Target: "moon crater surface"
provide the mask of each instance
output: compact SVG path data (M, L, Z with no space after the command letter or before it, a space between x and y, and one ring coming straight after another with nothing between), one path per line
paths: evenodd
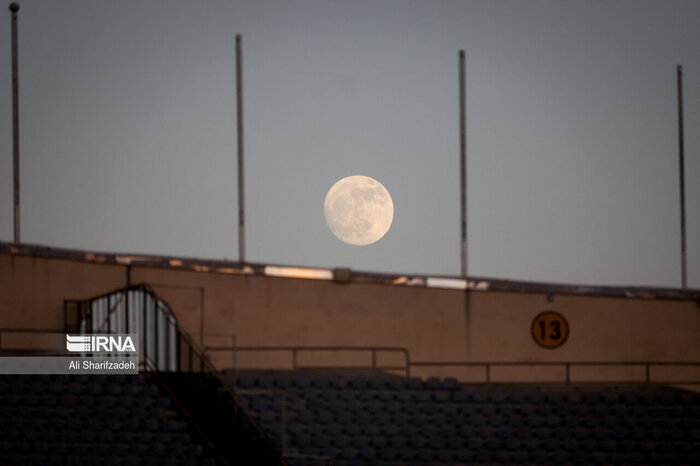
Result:
M394 208L392 199L387 189L378 181L370 177L359 175L353 175L340 180L331 187L326 196L324 203L324 213L326 221L332 233L339 239L347 244L362 246L375 243L385 235L393 222Z

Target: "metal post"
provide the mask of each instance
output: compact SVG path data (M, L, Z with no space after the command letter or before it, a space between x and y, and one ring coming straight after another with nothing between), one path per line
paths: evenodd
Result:
M18 91L18 44L17 21L17 13L20 6L16 3L11 3L9 7L11 14L12 56L12 94L13 116L13 194L14 216L14 243L20 243L20 203L19 196L20 192L19 181L19 114Z
M142 311L141 309L142 316L141 341L142 339L141 357L145 367L147 359L148 351L148 344L151 342L148 340L147 327L147 296L146 292L142 289Z
M107 301L106 309L107 329L107 333L111 335L111 314L111 295L108 295L106 299ZM118 301L117 304L115 305L118 305Z
M648 363L646 363L646 372L645 370L646 384L649 385L650 383L650 364Z
M235 370L237 366L236 360L236 356L237 352L235 351L236 343L236 337L235 333L231 333L232 341L232 348L235 348L232 352L232 368Z
M84 333L94 333L94 319L93 304L96 302L92 300L88 303L88 307L85 310L85 320Z
M164 342L165 366L165 370L170 371L175 371L172 369L174 362L173 353L172 349L174 345L173 334L173 323L169 316L166 315L164 325L165 329Z
M244 146L243 141L243 112L242 79L242 44L241 35L236 35L236 73L237 101L238 163L238 198L239 210L238 214L239 226L238 236L239 242L239 262L245 262L245 227L244 204L244 179L243 150Z
M687 270L686 247L686 231L685 208L685 191L684 168L684 136L683 113L682 73L682 66L678 64L677 69L678 114L679 150L679 165L680 187L680 211L681 233L681 272L682 288L687 288Z
M466 100L465 77L465 53L462 49L459 53L459 81L460 103L460 191L461 195L460 199L461 209L461 276L467 277L467 215L466 192Z
M124 328L124 333L131 333L129 330L129 317L130 305L129 301L130 297L128 288L127 287L124 291L125 295L125 309L124 324L125 330Z
M181 334L179 329L176 329L175 339L176 363L176 367L175 369L177 373L182 373L182 366L181 343Z
M158 320L159 314L159 310L156 302L154 306L153 318L154 320L154 360L155 366L157 370L161 370L159 363L159 318Z

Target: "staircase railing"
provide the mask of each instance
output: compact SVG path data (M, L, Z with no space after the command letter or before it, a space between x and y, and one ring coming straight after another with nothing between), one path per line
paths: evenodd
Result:
M66 333L94 334L98 333L111 334L115 333L126 334L137 334L139 339L139 365L144 370L149 370L145 360L150 360L158 371L164 372L201 371L204 364L187 333L183 332L169 306L146 285L137 285L119 289L87 300L64 300L64 320Z
M224 457L229 464L238 464L241 460L256 461L262 454L264 464L284 464L281 455L269 438L241 407L240 397L222 380L221 375L185 330L180 327L169 305L146 284L124 287L87 300L64 300L64 327L66 333L95 334L136 334L138 339L139 366L143 371L155 372L158 380L167 385L166 390L175 398L176 404L187 410L187 415L214 445L218 453Z

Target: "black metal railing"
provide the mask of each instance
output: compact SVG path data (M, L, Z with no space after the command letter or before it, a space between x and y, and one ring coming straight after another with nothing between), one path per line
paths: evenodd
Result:
M500 361L502 362L410 362L410 368L428 367L433 368L478 368L483 369L483 374L476 377L475 382L492 383L510 383L563 384L567 385L600 383L662 385L700 385L700 362L674 361L668 362L602 361L546 362ZM522 380L523 372L516 376L508 375L507 370L522 369L526 368L531 370L542 369L559 369L556 375L542 376ZM694 375L688 376L658 375L654 372L662 372L664 367L678 370L688 368L694 369ZM580 376L571 372L591 369L601 371L607 371L615 375L592 374ZM620 371L638 369L637 375L625 375ZM498 369L507 371L498 375L493 375Z
M64 300L64 327L66 333L92 334L101 333L137 334L139 367L144 371L153 373L196 429L203 434L205 440L215 446L217 456L223 457L226 464L237 464L241 461L253 461L271 465L283 464L280 453L269 438L241 407L239 396L223 381L219 372L185 330L180 327L169 305L146 284L124 287L87 300Z
M99 333L138 334L139 364L143 370L149 370L148 360L156 370L163 372L173 372L203 370L203 364L189 336L181 330L169 306L146 285L138 285L124 288L86 300L64 300L64 320L66 333L94 334Z
M408 350L400 347L368 346L204 346L204 354L218 352L230 352L234 355L241 353L271 353L285 352L289 354L291 358L289 369L295 370L300 369L369 369L377 371L402 372L406 376L410 376L411 361ZM306 365L299 361L300 354L313 353L317 355L325 353L332 354L337 357L339 353L350 353L363 354L370 357L370 364L342 366L337 363L329 366ZM402 360L401 364L382 364L378 362L378 355L392 354L401 356ZM232 369L237 370L237 360L234 356Z
M491 362L471 361L412 361L408 349L400 347L362 346L205 346L205 353L223 352L240 353L288 353L290 363L281 369L293 370L304 369L324 369L367 370L403 373L406 376L422 376L421 369L435 370L478 369L480 373L471 373L469 379L471 383L529 383L542 384L546 383L571 385L576 384L607 383L653 384L662 385L674 384L683 385L700 385L700 362L686 361L545 361L538 362L528 361L495 361ZM350 352L371 354L371 362L362 364L322 366L300 362L299 354L310 353L328 356L333 354ZM612 369L623 370L638 369L638 374L631 376L579 375L575 372L587 369L601 370ZM384 365L378 363L378 354L393 353L401 355L401 363ZM523 379L523 375L528 369L532 371L539 369L560 369L554 376L550 374L546 377L534 375ZM693 369L693 375L676 376L663 373L664 369L686 370ZM233 358L234 364L231 368L236 371L241 369ZM508 374L508 369L520 371L516 375ZM245 369L256 369L246 364Z

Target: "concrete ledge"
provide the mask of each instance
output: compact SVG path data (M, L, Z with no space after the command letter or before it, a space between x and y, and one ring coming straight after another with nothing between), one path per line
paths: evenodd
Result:
M363 283L398 286L441 288L474 291L500 291L520 293L543 293L551 295L575 295L643 299L663 299L696 301L700 307L700 290L690 289L686 290L671 288L591 286L530 282L474 277L436 276L393 274L356 271L348 269L335 269L343 271L342 283ZM136 267L149 267L185 270L206 273L215 273L241 275L281 276L288 278L333 280L334 274L332 269L266 264L244 263L232 261L155 255L99 252L50 247L37 245L0 242L0 254L61 259L75 261Z

